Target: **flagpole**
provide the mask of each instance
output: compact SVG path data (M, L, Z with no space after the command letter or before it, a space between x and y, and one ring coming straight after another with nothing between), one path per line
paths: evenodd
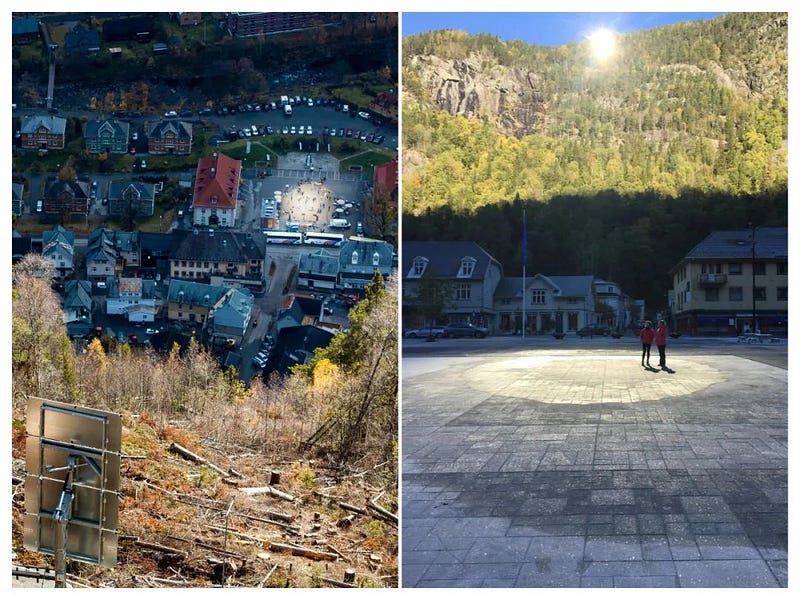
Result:
M523 240L522 247L523 255L522 284L522 339L525 339L526 327L526 273L527 251L526 211L523 208Z

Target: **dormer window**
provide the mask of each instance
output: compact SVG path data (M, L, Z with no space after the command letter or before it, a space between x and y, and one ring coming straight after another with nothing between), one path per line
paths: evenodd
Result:
M373 266L379 266L380 259L380 255L377 251L373 254L372 261Z
M351 256L351 264L356 265L358 264L358 252L354 250Z
M413 260L412 267L410 273L409 271L408 277L413 278L417 278L422 277L427 267L429 261L424 257L417 256Z
M457 276L459 278L468 278L472 277L477 261L475 258L467 256L467 257L462 258L460 267Z

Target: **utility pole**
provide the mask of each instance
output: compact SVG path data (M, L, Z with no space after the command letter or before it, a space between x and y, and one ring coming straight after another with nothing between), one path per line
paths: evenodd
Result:
M756 232L756 227L751 225L751 236L752 240L751 247L751 254L752 262L751 266L752 274L752 320L751 329L753 334L757 333L756 306L756 254L755 250L756 242L755 236Z

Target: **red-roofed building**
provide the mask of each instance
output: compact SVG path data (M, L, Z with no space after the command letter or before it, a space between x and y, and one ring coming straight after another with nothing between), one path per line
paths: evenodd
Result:
M235 223L237 204L241 172L241 161L233 159L221 153L215 152L211 157L200 159L197 166L192 204L194 225L229 227L233 227Z
M374 171L373 186L376 190L380 186L386 190L393 201L397 202L398 190L398 182L399 174L397 157L394 157L390 162L375 166Z

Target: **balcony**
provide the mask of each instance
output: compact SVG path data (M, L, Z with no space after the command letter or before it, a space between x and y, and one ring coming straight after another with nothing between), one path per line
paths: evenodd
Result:
M715 287L724 285L727 281L727 275L718 273L708 273L704 274L700 274L698 277L698 285L705 287Z

